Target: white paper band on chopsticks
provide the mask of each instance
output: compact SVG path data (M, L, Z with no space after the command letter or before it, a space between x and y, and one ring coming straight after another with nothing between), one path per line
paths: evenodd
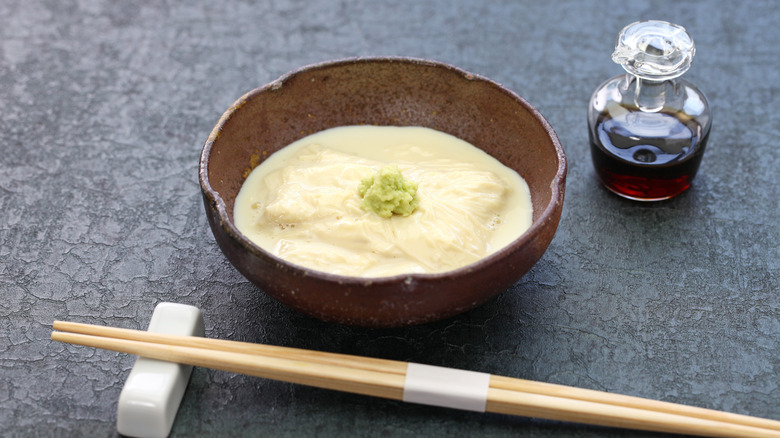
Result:
M481 412L485 413L490 379L490 374L414 363L409 363L406 374L403 396L403 401L407 402Z

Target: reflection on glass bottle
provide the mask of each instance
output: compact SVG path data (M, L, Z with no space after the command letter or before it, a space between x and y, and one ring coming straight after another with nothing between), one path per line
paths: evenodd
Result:
M600 86L591 97L588 113L589 134L594 167L602 183L610 190L626 198L649 201L668 199L688 189L698 170L706 145L711 123L710 109L706 97L691 83L679 77L689 69L695 50L693 41L683 27L660 21L644 21L631 24L621 31L612 59L623 66L628 73L611 79Z

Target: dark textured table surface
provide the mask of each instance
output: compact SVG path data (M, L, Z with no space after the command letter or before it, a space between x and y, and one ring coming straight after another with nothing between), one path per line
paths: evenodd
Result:
M780 110L779 6L775 1L538 2L534 1L336 2L282 1L47 1L7 0L0 3L0 405L0 423L3 436L116 436L116 402L134 357L49 341L52 320L61 319L144 329L157 302L189 303L203 309L208 336L428 363L654 398L780 420L780 224ZM405 329L375 330L332 325L302 316L270 299L240 276L219 252L206 222L196 174L200 149L223 111L245 92L298 67L335 58L373 55L411 56L443 61L503 83L538 107L559 134L569 160L566 203L558 232L545 256L519 283L482 307L449 320ZM707 93L714 111L713 132L694 188L672 201L644 205L622 200L598 186L590 160L584 114L590 93L604 80L623 71L609 59L618 30L634 20L665 19L687 26L699 49L687 77ZM334 392L195 368L171 435L176 436L453 436L612 437L657 435L489 414L466 413Z

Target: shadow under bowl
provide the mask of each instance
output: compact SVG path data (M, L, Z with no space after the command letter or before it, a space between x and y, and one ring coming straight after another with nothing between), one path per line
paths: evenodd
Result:
M368 327L397 327L436 321L470 310L512 286L540 259L554 236L562 212L567 164L565 154L554 131L540 113L525 100L495 82L440 62L407 58L356 58L317 64L301 68L243 96L224 113L204 145L199 164L199 178L209 224L221 250L238 271L267 294L286 305L315 318L331 322ZM260 248L239 232L233 222L234 201L247 174L270 154L307 135L335 126L360 125L424 126L456 136L485 151L523 176L530 189L533 207L533 225L508 246L468 266L443 273L402 275L379 278L347 277L309 269L288 262Z

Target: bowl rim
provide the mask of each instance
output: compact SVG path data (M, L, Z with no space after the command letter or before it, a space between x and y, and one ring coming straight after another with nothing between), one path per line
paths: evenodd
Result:
M272 261L275 265L307 277L349 285L392 284L400 281L434 281L468 273L493 263L518 246L523 246L537 235L547 222L556 220L556 212L563 203L567 170L567 161L563 147L554 129L538 110L522 97L503 85L486 77L472 73L447 63L423 58L392 56L362 56L336 59L305 65L285 73L275 80L247 92L237 99L221 116L209 135L202 149L199 162L199 179L201 190L212 207L216 209L220 225L227 234L243 248L253 255ZM551 140L555 151L558 162L556 173L550 184L551 195L549 201L539 216L526 231L502 248L474 262L456 269L433 273L404 273L391 276L373 277L363 277L334 274L302 266L279 257L260 247L239 231L228 214L225 200L211 185L208 174L208 165L211 151L222 129L232 116L251 98L266 91L279 89L289 79L303 73L320 69L360 63L378 63L407 63L446 69L458 74L467 80L483 82L508 96L524 107L541 125Z

